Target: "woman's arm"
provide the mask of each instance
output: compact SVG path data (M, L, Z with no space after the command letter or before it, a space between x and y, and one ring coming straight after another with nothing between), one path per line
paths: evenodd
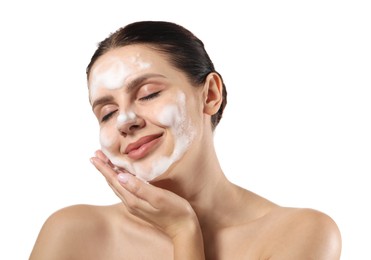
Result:
M197 221L197 226L190 222L190 226L183 230L185 231L180 231L178 235L172 238L173 243L174 247L174 259L178 260L197 259L205 259L203 241L202 234L199 226Z

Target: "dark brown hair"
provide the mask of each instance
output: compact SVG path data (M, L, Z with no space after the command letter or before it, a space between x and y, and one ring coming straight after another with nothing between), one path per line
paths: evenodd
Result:
M93 55L86 71L88 77L92 67L98 58L106 53L110 50L121 47L136 44L145 44L158 51L165 54L171 64L176 68L185 73L188 79L193 85L198 86L204 83L209 73L214 72L218 74L221 78L223 86L223 100L220 108L217 113L211 117L211 123L214 130L222 117L223 112L227 102L227 94L225 85L221 76L215 69L213 64L204 47L204 43L188 30L181 26L170 22L160 21L142 21L129 24L126 26L109 35L106 39L99 43L97 49Z

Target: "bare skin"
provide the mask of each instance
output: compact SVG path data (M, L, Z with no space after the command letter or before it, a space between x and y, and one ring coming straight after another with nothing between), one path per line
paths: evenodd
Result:
M254 204L263 204L267 209L258 211L248 206L248 200L245 204L247 215L263 215L250 219L246 218L245 223L217 228L213 230L207 230L206 224L203 232L203 242L205 250L205 259L340 259L340 243L339 232L334 222L327 216L322 213L308 209L283 208L275 205L256 195L245 191ZM30 259L113 259L173 259L173 245L170 239L155 227L130 214L122 203L110 206L101 206L79 205L63 209L52 215L45 224L36 243Z
M190 85L183 73L171 67L164 57L144 46L134 45L112 50L105 54L97 61L98 65L117 58L127 63L127 67L133 68L128 75L123 85L143 74L161 74L165 79L158 79L149 87L144 86L145 91L153 88L152 92L161 91L160 96L145 103L134 94L125 93L119 89L100 88L90 97L92 102L108 94L116 98L113 102L94 109L97 119L104 117L106 110L115 111L129 107L136 113L136 119L116 128L117 113L107 122L101 122L101 131L105 131L111 135L120 134L109 152L125 157L120 153L128 145L130 138L159 132L163 133L160 145L152 153L165 153L173 144L170 130L159 124L152 112L156 108L167 105L176 92L182 91L187 99L187 114L197 132L197 136L181 159L177 161L163 174L147 183L140 180L123 169L118 171L102 151L98 150L91 160L93 164L105 178L112 189L122 202L111 206L78 205L62 209L50 216L41 230L30 257L31 260L88 259L158 259L195 260L208 259L212 260L225 259L279 259L290 260L305 259L328 260L340 258L341 240L338 228L334 221L324 213L309 209L287 208L275 204L230 182L225 176L218 162L213 143L213 135L210 118L219 108L222 96L221 80L217 74L210 73L204 85L198 88ZM152 67L135 66L129 62L139 55L149 64L156 64Z

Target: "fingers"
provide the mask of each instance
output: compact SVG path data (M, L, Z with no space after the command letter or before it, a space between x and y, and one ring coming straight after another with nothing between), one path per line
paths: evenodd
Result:
M132 175L127 173L120 173L116 176L119 182L124 188L137 197L144 200L149 202L151 205L155 207L154 202L158 200L158 198L163 195L163 190L157 187L155 187L139 179ZM157 198L155 201L154 198Z
M108 182L108 184L114 192L122 201L124 205L125 205L129 212L135 215L139 215L138 214L137 212L139 208L144 208L148 210L149 208L148 206L149 204L143 201L135 196L118 184L118 186L116 186Z
M138 198L143 199L147 201L150 201L157 189L152 186L142 181L130 174L119 171L111 164L108 158L100 149L95 152L96 158L91 159L92 162L100 172L104 175L111 185L115 186L114 183L118 180L122 187L123 187Z
M141 181L134 176L128 173L122 173L118 174L113 168L104 161L104 157L97 153L97 157L94 157L90 159L93 164L102 174L106 179L108 183L116 194L127 205L129 204L136 207L140 206L147 209L149 203L145 201L150 197L150 191L144 186L151 186Z
M100 155L97 154L97 157L92 157L90 160L93 165L100 171L107 180L107 181L112 182L112 180L116 179L116 173L111 166L110 166L105 158Z
M101 150L97 150L95 153L96 157L103 161L104 162L112 168L116 173L123 172L128 172L125 168L119 167L113 164L107 156Z
M114 165L112 163L109 159L101 150L97 150L95 153L96 157L100 159L107 164L113 169L116 171L119 169Z
M95 156L97 157L106 163L110 162L109 161L108 157L100 150L98 150L95 152Z

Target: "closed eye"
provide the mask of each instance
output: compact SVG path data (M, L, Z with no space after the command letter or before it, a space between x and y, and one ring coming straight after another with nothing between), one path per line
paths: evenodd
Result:
M157 97L158 95L159 97L160 91L156 92L155 92L149 95L145 96L141 98L139 98L139 100L144 101L150 100Z
M101 122L105 122L109 120L115 112L119 111L117 110L115 110L111 112L102 117Z

